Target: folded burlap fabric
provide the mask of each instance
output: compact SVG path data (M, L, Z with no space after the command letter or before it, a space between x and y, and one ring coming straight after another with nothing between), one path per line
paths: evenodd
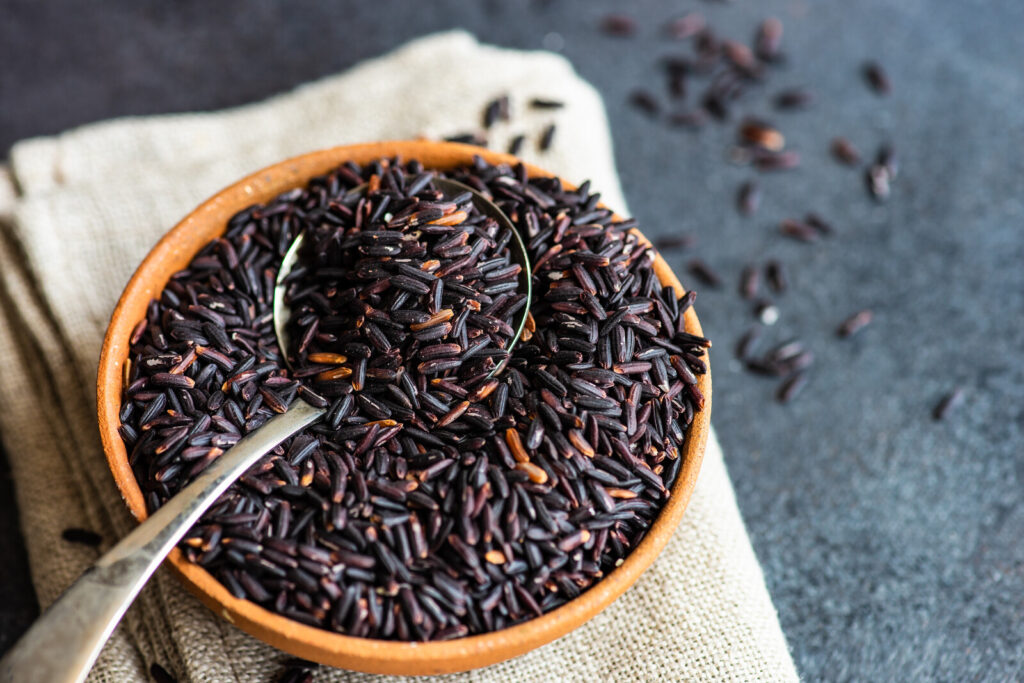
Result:
M485 102L507 92L517 108L512 124L500 123L491 131L492 146L500 149L519 131L531 137L522 156L577 183L589 177L611 207L627 212L615 172L602 101L563 58L547 53L514 51L479 45L471 36L457 32L423 38L387 56L268 101L224 112L126 119L91 125L56 137L22 142L12 149L10 167L0 176L0 432L11 463L34 582L43 605L49 604L100 552L61 541L61 530L72 525L100 531L108 546L133 525L107 470L95 423L95 378L101 341L115 301L134 268L159 236L196 204L236 178L281 159L318 148L370 140L442 136L476 127ZM679 530L653 567L615 604L576 632L516 660L444 679L485 681L624 680L793 680L795 671L737 508L716 438L711 437L698 485ZM203 607L162 569L119 627L91 675L95 681L144 681L154 661L186 681L271 681L287 656L244 634ZM555 112L528 112L523 105L533 96L562 99L568 106ZM318 681L373 680L377 677L323 668L315 674ZM533 142L552 120L560 128L552 148L541 155Z

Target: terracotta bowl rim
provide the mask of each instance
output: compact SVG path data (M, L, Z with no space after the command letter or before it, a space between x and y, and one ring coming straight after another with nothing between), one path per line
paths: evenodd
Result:
M711 379L710 370L698 380L706 400L704 409L696 414L679 457L685 458L669 499L642 540L621 565L575 599L539 617L502 630L449 641L420 643L359 638L308 626L276 614L250 601L236 598L206 570L187 561L178 548L169 555L169 563L190 590L219 615L258 638L288 653L330 665L371 673L392 674L433 674L457 672L490 665L522 654L551 641L584 624L628 589L660 553L680 522L697 480L710 427ZM118 433L123 367L131 332L150 300L161 292L171 274L185 265L213 234L212 223L219 222L222 234L227 217L253 203L267 200L288 189L298 187L350 159L362 164L374 158L418 158L429 168L445 169L471 162L476 155L491 163L524 164L530 177L555 175L514 157L463 144L400 140L335 147L303 154L266 167L235 182L198 206L160 239L133 274L114 311L103 343L97 381L98 417L101 437L108 464L129 510L140 521L147 517L143 496L128 462L127 451ZM659 253L653 265L662 285L672 285L680 296L685 290ZM687 331L703 334L693 308L686 312Z

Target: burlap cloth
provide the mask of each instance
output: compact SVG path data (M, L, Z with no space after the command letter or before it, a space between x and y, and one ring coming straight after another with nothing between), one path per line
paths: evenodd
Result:
M484 103L504 92L512 95L514 119L492 129L492 146L500 150L517 131L529 134L522 156L577 183L589 177L609 205L626 212L614 165L601 97L558 55L481 46L471 36L457 31L423 38L391 54L265 102L223 112L124 119L87 126L55 137L23 141L12 149L9 166L0 175L0 434L10 459L33 578L40 601L47 606L99 553L61 540L61 530L72 525L100 531L107 547L133 525L106 466L96 428L94 392L100 344L114 303L133 270L158 237L195 205L233 180L280 159L318 148L363 141L448 135L478 126ZM793 680L796 673L737 508L717 440L711 436L697 487L682 524L661 556L632 589L591 622L558 641L512 661L444 680L502 681L685 680ZM159 571L102 653L91 681L147 681L149 665L155 661L186 681L272 681L286 656L241 632L202 606L165 570ZM533 96L562 99L568 106L558 111L529 111L525 103ZM374 677L321 667L317 681L370 680ZM552 150L537 153L536 141L544 126L559 123Z

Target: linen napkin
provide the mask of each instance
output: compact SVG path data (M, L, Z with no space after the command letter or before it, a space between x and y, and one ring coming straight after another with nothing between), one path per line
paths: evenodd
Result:
M0 172L0 434L11 462L33 579L42 605L48 605L101 551L63 541L60 532L71 525L101 532L105 549L134 525L105 465L95 420L95 379L101 341L115 301L134 268L157 239L195 205L235 179L278 160L318 148L370 140L444 136L478 127L484 103L507 92L515 109L511 123L499 123L489 132L493 148L502 150L519 131L529 136L522 156L577 183L589 178L611 208L627 213L617 178L602 100L560 55L483 46L465 32L448 32L419 39L385 56L264 102L221 112L122 119L90 125L58 136L24 141L12 148L9 167ZM597 617L568 636L517 659L482 670L435 679L448 681L739 680L793 680L797 676L734 499L717 440L712 434L697 487L681 525L660 557L632 589ZM163 568L154 577L104 650L90 677L94 681L144 681L153 662L186 681L272 681L288 656L243 633L202 606ZM323 667L314 674L317 681L397 681ZM524 104L533 96L565 101L558 111L528 111ZM552 148L541 154L535 144L543 129L552 122L559 124Z

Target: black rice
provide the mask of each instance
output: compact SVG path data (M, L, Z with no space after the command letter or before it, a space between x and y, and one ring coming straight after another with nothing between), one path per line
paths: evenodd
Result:
M509 95L503 95L487 103L482 118L483 127L487 129L491 128L497 121L509 121L510 117Z
M754 43L754 51L757 57L765 62L775 62L781 60L781 41L783 33L783 24L779 19L772 17L761 22L756 33Z
M740 213L745 216L749 216L754 214L760 206L761 192L758 184L753 181L746 181L740 187L737 194L737 207Z
M947 394L937 403L932 412L932 416L934 420L939 421L945 420L951 413L963 403L964 397L964 391L963 387L958 387Z
M677 40L684 40L693 37L706 28L706 21L701 13L691 12L683 16L668 22L665 26L665 32L668 36Z
M657 116L660 111L660 106L656 98L649 92L645 90L639 89L632 92L630 96L630 103L636 108L647 115L653 117Z
M544 110L549 109L559 109L565 107L564 102L548 98L534 98L530 100L529 105L531 108Z
M789 377L780 384L776 396L777 400L783 403L787 403L793 400L803 391L807 383L808 377L806 373L800 372Z
M62 537L66 542L84 545L92 547L98 547L102 542L102 536L95 532L80 528L74 527L62 530Z
M780 110L794 110L806 108L813 101L813 97L809 91L797 88L798 89L788 89L777 93L773 101L776 108Z
M630 231L635 221L615 221L588 186L567 190L557 178L528 179L524 168L474 163L449 175L493 197L528 244L533 268L534 299L524 335L510 354L511 322L523 304L508 255L508 239L463 198L442 197L429 185L433 174L416 161L381 160L362 166L350 163L231 219L224 235L201 250L186 269L173 276L133 334L121 419L128 456L150 511L160 506L233 444L300 397L328 408L325 420L282 443L242 477L207 512L179 544L186 558L206 568L232 593L296 621L353 636L412 641L447 639L502 629L563 605L612 571L643 537L664 503L680 469L682 441L705 400L697 384L710 341L685 332L684 315L693 302L693 292L680 299L652 273L653 252ZM271 304L279 261L294 238L305 230L308 246L288 282L293 370L288 369L274 335ZM491 377L495 365L507 358L505 370Z
M508 153L512 155L517 156L521 151L526 138L524 134L518 134L513 137L509 144Z
M844 338L852 336L872 322L873 315L871 310L866 309L857 312L853 314L846 319L838 326L837 331L838 336Z
M780 222L779 229L781 234L801 242L817 242L820 238L820 232L807 223L793 219L785 219Z
M608 35L619 37L627 37L633 35L636 29L635 23L633 19L627 16L619 14L609 14L602 19L601 24L602 31Z
M698 259L692 259L688 265L688 271L692 274L704 284L713 288L717 288L721 286L722 280L716 271L708 264L702 260Z
M746 265L741 272L739 290L741 296L745 299L753 299L757 296L760 285L760 272L756 265Z
M545 128L539 140L538 146L541 151L547 151L550 147L553 141L556 130L556 124L552 123Z
M866 81L869 86L876 94L885 95L891 91L891 83L887 74L883 68L878 62L872 61L867 61L862 68L862 72Z
M653 242L656 248L660 251L691 248L696 244L696 239L694 235L690 233L682 233L676 235L661 237L654 240Z
M780 294L787 290L788 282L783 265L779 261L772 259L765 264L765 274L767 283L775 293Z

